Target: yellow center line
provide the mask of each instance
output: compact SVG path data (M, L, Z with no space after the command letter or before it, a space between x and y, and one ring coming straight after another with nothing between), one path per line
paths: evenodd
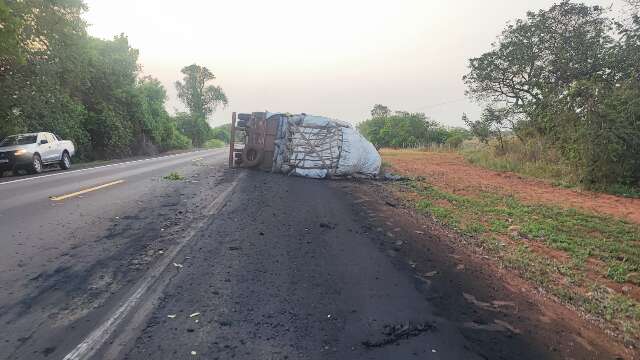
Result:
M62 200L94 191L111 186L119 184L125 182L125 180L118 180L112 182L97 186L90 188L85 189L72 193L64 195L58 196L52 196L49 198L53 201L58 201Z

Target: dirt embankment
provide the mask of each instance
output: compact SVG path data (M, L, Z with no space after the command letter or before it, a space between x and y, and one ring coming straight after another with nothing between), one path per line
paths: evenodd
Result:
M591 212L622 218L635 223L640 223L640 199L627 198L582 190L561 188L543 180L528 178L509 172L498 172L478 167L467 163L461 155L454 153L438 153L432 152L383 150L383 155L386 161L390 162L395 170L404 175L426 177L431 184L450 192L462 195L473 195L480 192L496 192L514 196L521 201L531 203L540 203L584 210Z

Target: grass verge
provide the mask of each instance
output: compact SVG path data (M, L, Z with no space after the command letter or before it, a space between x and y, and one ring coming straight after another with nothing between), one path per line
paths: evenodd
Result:
M406 198L418 211L430 215L447 226L465 235L506 268L517 271L521 276L562 301L579 309L590 316L601 320L611 329L617 330L628 341L636 341L640 336L640 303L628 293L640 283L640 226L614 218L594 215L570 209L564 209L554 206L525 204L512 197L484 191L469 197L446 192L434 187L423 179L397 183L403 193L412 193Z
M546 147L540 144L533 143L539 146L526 146L513 139L507 142L503 154L498 154L496 144L486 145L468 142L459 152L467 161L474 165L501 172L511 172L530 177L549 180L556 186L571 188L582 187L577 170L570 167L557 155L540 149ZM597 191L632 198L640 198L640 188L622 184L616 184L608 186L590 187L589 190Z

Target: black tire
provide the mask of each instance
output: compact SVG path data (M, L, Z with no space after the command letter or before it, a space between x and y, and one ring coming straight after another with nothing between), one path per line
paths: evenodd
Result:
M242 166L247 167L254 167L260 164L264 155L263 150L254 146L250 145L243 150L242 155Z
M67 151L64 151L61 158L60 165L61 169L66 170L70 169L71 165L71 160L69 155Z
M43 166L41 158L39 154L34 154L32 160L32 162L29 168L29 172L33 174L38 174L42 172L42 168Z

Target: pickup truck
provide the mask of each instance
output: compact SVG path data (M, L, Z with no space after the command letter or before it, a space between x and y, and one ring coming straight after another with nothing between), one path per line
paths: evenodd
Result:
M75 153L75 149L74 145L71 141L61 140L54 134L47 132L38 132L13 135L7 137L0 141L0 178L7 170L14 171L24 169L31 173L38 173L42 172L44 166L56 164L65 170L71 168L71 158Z

